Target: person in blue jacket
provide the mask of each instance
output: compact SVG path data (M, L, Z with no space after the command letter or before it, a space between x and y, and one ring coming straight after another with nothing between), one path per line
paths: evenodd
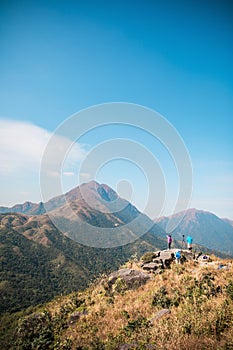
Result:
M189 249L191 251L192 250L192 246L193 240L191 236L189 236L186 238L187 244L188 251Z
M175 255L176 263L179 264L181 260L181 253L178 249L175 253Z

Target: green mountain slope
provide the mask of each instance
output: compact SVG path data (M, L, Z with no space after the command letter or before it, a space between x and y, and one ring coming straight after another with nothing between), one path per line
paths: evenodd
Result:
M164 241L156 238L155 234L149 233L134 243L119 247L108 249L94 248L81 245L65 236L56 229L47 216L35 217L29 217L17 213L13 214L0 214L0 221L1 225L0 234L0 286L1 290L0 299L0 312L14 311L49 300L56 295L71 293L71 291L83 289L93 278L106 271L110 271L116 269L132 255L136 253L141 254L156 247L164 246Z

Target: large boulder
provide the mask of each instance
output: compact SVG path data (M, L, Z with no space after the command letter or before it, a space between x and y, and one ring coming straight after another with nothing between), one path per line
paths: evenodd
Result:
M147 283L151 278L148 274L141 271L127 268L123 269L121 269L110 274L104 283L105 289L111 290L114 291L121 292L126 290L135 289Z
M160 266L161 268L161 264L159 265L155 262L149 262L151 263L147 263L143 265L143 269L147 271L154 271L158 269Z

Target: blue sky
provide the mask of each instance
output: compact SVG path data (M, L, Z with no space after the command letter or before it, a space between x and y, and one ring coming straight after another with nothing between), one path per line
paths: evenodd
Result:
M128 102L142 105L157 111L174 126L184 141L191 157L193 169L193 194L190 206L211 211L222 217L233 218L233 161L232 157L233 91L233 24L232 20L233 8L229 1L61 1L3 1L0 5L0 126L1 165L0 176L2 186L1 205L10 205L27 200L40 201L40 192L38 178L41 153L45 144L58 125L71 115L82 109L93 105L110 102ZM117 188L117 182L125 178L132 183L134 192L132 200L141 210L146 200L146 182L141 172L128 163L125 167L119 160L104 167L96 179ZM176 192L177 180L174 168L160 145L135 129L130 135L131 139L139 140L162 161L168 190L167 199L173 200ZM130 132L128 128L118 129L109 127L97 133L92 132L82 138L70 157L78 165L88 151L100 142L122 135L127 138ZM72 178L72 171L68 168L65 187L69 188L76 184L78 177ZM165 206L163 214L170 214L169 205Z

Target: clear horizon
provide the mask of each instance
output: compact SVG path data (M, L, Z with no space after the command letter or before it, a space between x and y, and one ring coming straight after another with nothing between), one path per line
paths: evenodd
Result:
M190 1L140 2L122 1L115 2L73 1L22 1L0 2L0 40L1 44L0 67L1 84L0 89L0 138L1 156L0 163L1 197L0 206L10 206L27 201L41 202L39 179L41 160L47 143L59 125L75 113L91 106L112 102L126 102L144 106L160 113L175 129L185 144L191 159L193 171L193 193L189 207L209 211L220 217L233 219L233 142L232 138L233 114L233 49L232 44L233 24L232 19L233 5L226 1ZM77 175L82 162L91 150L110 140L124 138L141 144L156 158L162 170L166 184L166 202L161 215L171 215L177 195L179 180L175 163L162 144L143 131L126 125L106 125L101 128L94 129L81 136L73 146L63 165L63 187L65 192L79 184ZM140 167L122 158L102 164L96 175L96 181L106 183L122 195L125 190L132 203L141 210L145 207L148 193L147 178ZM61 139L64 145L70 140Z

